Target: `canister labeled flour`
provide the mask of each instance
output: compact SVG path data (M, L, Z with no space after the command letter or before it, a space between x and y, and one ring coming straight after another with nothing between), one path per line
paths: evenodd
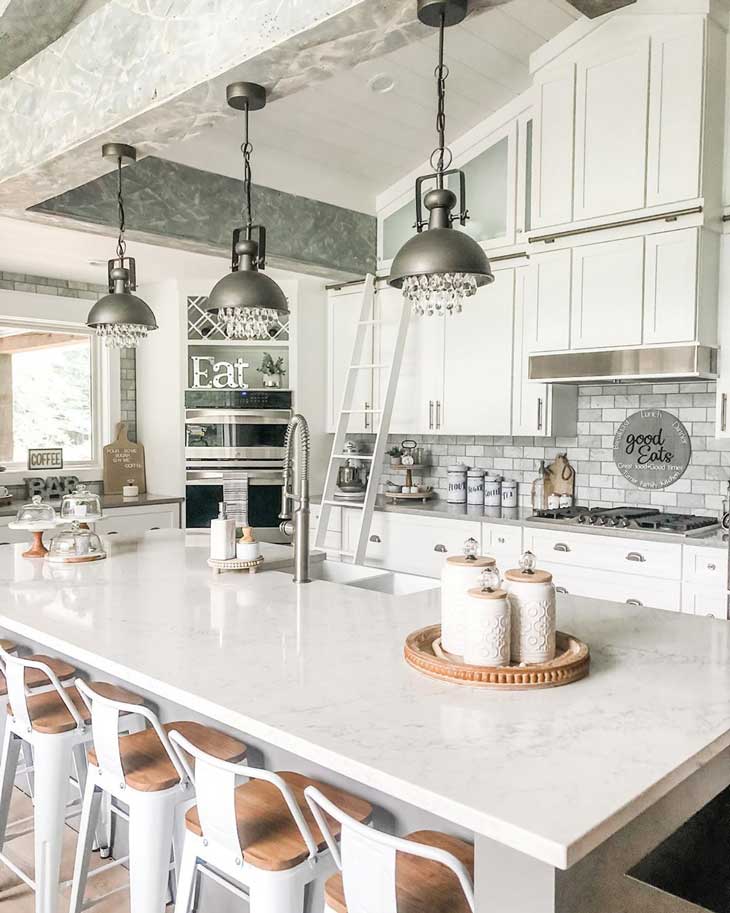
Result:
M447 471L448 489L447 502L457 504L465 504L467 500L467 475L468 467L463 464L453 464L448 467Z

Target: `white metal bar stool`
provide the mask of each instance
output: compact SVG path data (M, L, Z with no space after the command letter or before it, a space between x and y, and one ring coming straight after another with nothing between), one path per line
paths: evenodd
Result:
M82 791L87 776L83 745L91 738L87 726L91 717L75 688L63 686L51 666L39 660L14 656L0 649L0 656L8 689L8 718L5 729L0 767L0 860L34 891L36 913L56 913L59 902L59 876L63 832L69 809L67 805L71 767L75 767L78 786ZM31 878L2 851L6 842L21 834L8 834L8 819L20 749L24 742L32 747L34 768L34 839L35 877ZM29 693L25 680L34 672L41 673L52 687L39 693ZM136 696L110 685L96 685L133 701Z
M340 872L328 880L325 889L325 913L474 913L473 871L474 867L474 847L459 839L435 831L418 831L404 838L395 837L365 826L346 813L319 790L310 786L304 791L307 801ZM333 818L342 830L338 847L330 823Z
M303 913L306 886L316 880L321 883L334 869L325 840L304 799L304 788L313 782L329 794L359 820L368 821L373 809L368 803L342 791L291 772L274 772L223 762L197 749L180 731L171 731L170 739L182 749L187 773L195 783L197 803L186 815L187 827L178 886L176 913L189 913L196 909L200 875L204 874L249 903L250 913ZM195 759L194 772L188 757ZM249 781L236 786L243 777Z
M185 733L192 745L199 745L228 761L242 761L248 752L245 744L209 727L193 722L182 721L163 725L152 710L98 694L79 679L76 685L90 711L94 746L88 755L89 770L84 797L69 911L79 913L108 896L89 902L84 902L90 854L103 797L107 795L128 807L126 813L115 803L111 812L129 821L129 856L115 860L114 864L129 863L130 906L132 913L162 913L165 908L172 869L178 869L182 853L184 813L194 800L193 786L182 759L170 742L168 732L173 727ZM140 714L150 727L127 735L119 735L119 718L122 713Z

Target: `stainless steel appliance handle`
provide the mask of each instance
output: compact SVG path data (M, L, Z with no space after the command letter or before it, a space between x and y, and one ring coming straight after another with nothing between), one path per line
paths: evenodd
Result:
M240 471L235 473L234 479L248 476L249 484L283 484L283 471L273 469L271 470L260 470ZM198 471L187 471L186 476L186 485L221 485L224 481L224 470L200 470ZM233 475L230 471L225 471L229 477Z
M646 558L640 553L633 551L626 554L626 560L637 562L645 562Z
M185 424L221 424L225 425L248 424L268 425L289 424L290 410L218 410L188 409L185 413Z

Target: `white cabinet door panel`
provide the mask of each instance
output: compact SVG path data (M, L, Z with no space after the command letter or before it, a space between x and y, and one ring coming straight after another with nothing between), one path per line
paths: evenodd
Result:
M545 436L550 434L551 389L548 385L528 380L529 357L529 340L526 327L528 319L527 311L529 296L530 268L520 268L515 271L515 308L514 341L513 417L512 434L518 436Z
M681 611L688 614L723 619L727 618L726 592L723 586L718 586L714 588L690 585L683 585L682 592L682 606Z
M644 343L669 343L695 340L696 336L698 295L699 228L689 228L646 236L646 271L644 325Z
M495 283L483 287L464 304L464 314L444 320L445 335L443 395L438 413L440 431L451 434L511 435L512 404L511 400L513 363L512 353L515 269L495 270ZM437 318L420 318L431 321Z
M387 568L432 577L440 577L443 564L447 555L462 554L465 540L473 536L480 543L481 525L478 521L447 520L439 518L430 518L391 513L387 515L387 528L383 564Z
M649 50L649 42L647 38L633 43L617 43L607 54L594 56L578 64L576 82L575 216L577 220L643 208L646 197L646 162Z
M573 182L575 83L575 68L572 64L567 67L557 68L539 75L536 85L535 115L533 126L532 209L532 227L537 228L567 223L573 219Z
M670 30L652 36L648 144L647 205L651 206L683 201L700 196L700 180L703 114L704 24L699 15Z
M571 249L544 252L532 255L527 274L525 309L525 342L528 353L537 352L567 350L570 344L571 274L572 253Z
M352 359L354 343L362 306L363 286L357 286L352 289L330 293L328 304L328 355L329 359L328 394L328 426L330 431L334 431L341 406L348 370ZM358 371L352 409L366 409L366 403L372 404L372 374L368 371ZM352 414L349 426L350 432L370 430L372 416ZM368 328L362 363L372 363L372 330Z
M678 612L681 608L681 587L679 581L670 581L660 578L629 576L603 571L587 570L571 566L553 565L541 561L539 565L553 574L553 582L559 592L566 592L571 595L632 604Z
M644 239L640 237L580 246L573 250L572 317L571 348L602 348L620 345L639 345L642 341L644 266Z
M723 590L727 579L727 566L728 562L727 553L725 549L685 545L683 549L683 569L682 576L683 582L690 583L697 586Z

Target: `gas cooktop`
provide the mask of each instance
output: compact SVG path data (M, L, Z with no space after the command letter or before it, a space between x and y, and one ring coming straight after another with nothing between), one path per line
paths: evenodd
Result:
M573 507L538 511L529 518L533 520L558 521L571 525L580 525L619 529L629 529L678 534L688 536L699 536L719 527L719 523L715 518L687 514L665 513L655 508L646 508L625 506L609 508L592 508L578 505Z

